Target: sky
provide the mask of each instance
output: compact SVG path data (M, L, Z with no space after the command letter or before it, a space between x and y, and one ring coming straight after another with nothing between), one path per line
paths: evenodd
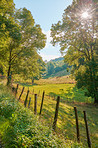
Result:
M56 45L55 47L52 46L50 42L51 41L50 32L50 31L52 24L56 24L58 21L62 19L62 14L63 16L64 10L68 5L72 4L72 0L14 0L15 6L15 7L19 9L20 8L26 7L29 11L30 10L35 21L35 24L39 24L41 26L43 33L45 33L47 37L47 42L45 48L43 48L40 52L41 57L42 55L43 60L45 60L49 61L49 60L57 58L61 56L60 50L59 52L60 47Z

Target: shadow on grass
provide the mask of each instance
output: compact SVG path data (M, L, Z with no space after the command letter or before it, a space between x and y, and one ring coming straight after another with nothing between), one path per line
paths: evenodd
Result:
M93 144L93 146L95 146L98 139L97 135L98 127L98 118L97 114L98 110L98 106L96 106L93 104L88 104L84 103L80 104L78 101L78 103L68 102L61 102L59 106L58 118L57 122L57 126L56 131L61 134L66 138L68 137L70 139L75 140L77 139L76 132L76 124L75 117L74 106L76 106L77 107L79 123L80 133L80 138L84 145L87 145L86 136L85 124L84 119L83 111L85 110L87 114L88 128L89 126L91 140ZM53 123L55 111L55 104L50 104L50 103L46 105L48 106L44 106L43 112L42 115L44 120L45 118L46 122L46 123L50 124L50 127Z
M17 81L17 82L14 83L27 87L31 87L39 84L33 83L34 84L30 83L22 83Z
M76 86L72 88L68 88L65 93L63 89L61 89L59 90L60 94L55 94L57 93L50 92L49 95L51 97L57 98L57 96L60 96L61 98L61 102L67 102L65 101L70 102L74 102L87 103L91 103L91 105L94 101L94 99L85 95L87 91L86 89L78 89Z

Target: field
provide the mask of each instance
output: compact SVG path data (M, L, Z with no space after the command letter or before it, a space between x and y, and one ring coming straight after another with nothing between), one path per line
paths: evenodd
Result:
M66 76L59 76L61 77L57 76L52 78L52 77L47 78L49 79L45 79L35 80L35 83L40 85L41 83L41 85L44 84L74 84L75 82L75 80L71 78L72 77L68 75Z
M73 141L65 140L60 138L55 134L54 133L51 128L48 128L50 127L46 125L46 126L41 123L43 122L40 122L38 116L34 115L34 113L27 108L23 106L23 104L16 100L14 96L15 95L12 95L11 91L8 87L1 85L0 86L0 147L9 148L29 148L33 147L34 148L43 148L47 147L56 148L75 148L78 146L83 146Z
M29 97L31 97L31 101L30 110L34 111L34 94L37 94L37 113L38 115L40 111L40 107L42 96L43 91L45 91L45 96L44 100L42 113L41 117L38 116L40 121L44 124L48 126L52 127L55 112L56 100L56 99L59 94L60 98L60 102L58 118L56 132L59 136L65 139L70 139L76 141L76 128L74 110L74 106L76 106L78 111L79 124L80 130L80 138L82 143L86 146L87 146L86 133L85 129L85 125L83 115L83 111L85 110L87 114L88 126L89 126L90 134L92 145L93 148L97 148L98 146L98 118L97 114L98 110L98 106L94 106L93 103L94 100L92 98L85 96L85 92L87 91L82 89L78 90L75 85L76 84L48 84L49 80L39 80L41 81L36 81L37 85L33 85L21 84L20 83L17 96L17 100L21 92L23 86L25 86L25 89L21 99L20 102L24 103L24 102L28 88L30 90ZM16 88L16 83L15 86Z

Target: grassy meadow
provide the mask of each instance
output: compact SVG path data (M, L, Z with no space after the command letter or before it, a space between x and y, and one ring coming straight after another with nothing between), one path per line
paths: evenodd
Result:
M0 147L2 142L2 147L7 148L50 148L86 148L82 143L78 143L74 141L69 139L68 137L64 137L62 134L58 133L57 134L52 130L51 125L46 124L44 118L34 115L33 111L24 106L21 102L17 101L15 98L14 94L12 94L11 89L1 84L0 85Z
M52 132L52 129L47 126L45 126L40 122L38 117L33 114L33 112L23 106L23 104L22 104L16 100L14 96L12 95L10 90L2 85L0 85L0 148L1 146L1 141L4 148L40 148L46 148L44 147L50 148L48 147L54 148L58 147L59 148L63 147L64 148L68 147L69 148L74 148L79 145L81 146L81 145L72 141L65 140L60 138L60 140L57 135Z
M90 134L92 145L93 148L97 148L98 146L98 115L97 117L98 110L98 106L94 106L93 103L94 100L90 97L85 96L85 94L86 90L82 89L80 89L78 90L73 82L69 84L68 83L68 79L67 77L67 82L64 82L67 84L59 84L52 81L51 79L52 83L53 84L48 83L49 79L48 80L44 80L36 81L36 85L34 85L28 84L30 85L24 84L20 84L19 87L17 95L17 100L21 92L23 86L25 86L25 89L20 101L20 102L24 103L24 102L28 88L30 90L29 97L31 97L31 101L30 110L34 111L34 94L37 94L38 98L37 99L37 115L38 113L39 115L42 96L43 91L45 91L45 96L44 100L42 114L40 118L39 116L39 120L44 124L50 127L51 129L53 122L55 112L56 100L56 99L59 94L60 98L60 102L58 118L56 132L59 136L65 139L69 139L75 141L76 141L76 126L75 121L74 106L76 106L78 111L79 124L80 132L80 136L81 142L85 145L83 146L87 146L86 133L85 129L85 125L83 115L83 111L85 110L87 114L88 126L89 126Z

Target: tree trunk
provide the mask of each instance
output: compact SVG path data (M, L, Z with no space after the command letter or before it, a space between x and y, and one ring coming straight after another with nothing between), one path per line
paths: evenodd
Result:
M93 85L94 91L93 89L94 99L94 103L98 103L98 92L97 87L96 80L95 67L93 65L93 63L92 65L91 69L92 71L92 79ZM93 62L94 64L95 63L94 58L93 56L92 60L92 64Z
M94 98L94 103L98 104L98 90L96 85L95 85Z
M9 65L7 75L7 86L10 85L11 81L11 62L12 58L11 60L12 56L12 47L10 50L9 61Z
M97 94L94 98L94 103L97 104L98 104L98 97L97 99L98 95Z
M10 75L11 69L11 64L10 64L8 69L7 78L7 86L10 85L11 81L11 73Z
M34 82L34 77L32 80L32 86Z

